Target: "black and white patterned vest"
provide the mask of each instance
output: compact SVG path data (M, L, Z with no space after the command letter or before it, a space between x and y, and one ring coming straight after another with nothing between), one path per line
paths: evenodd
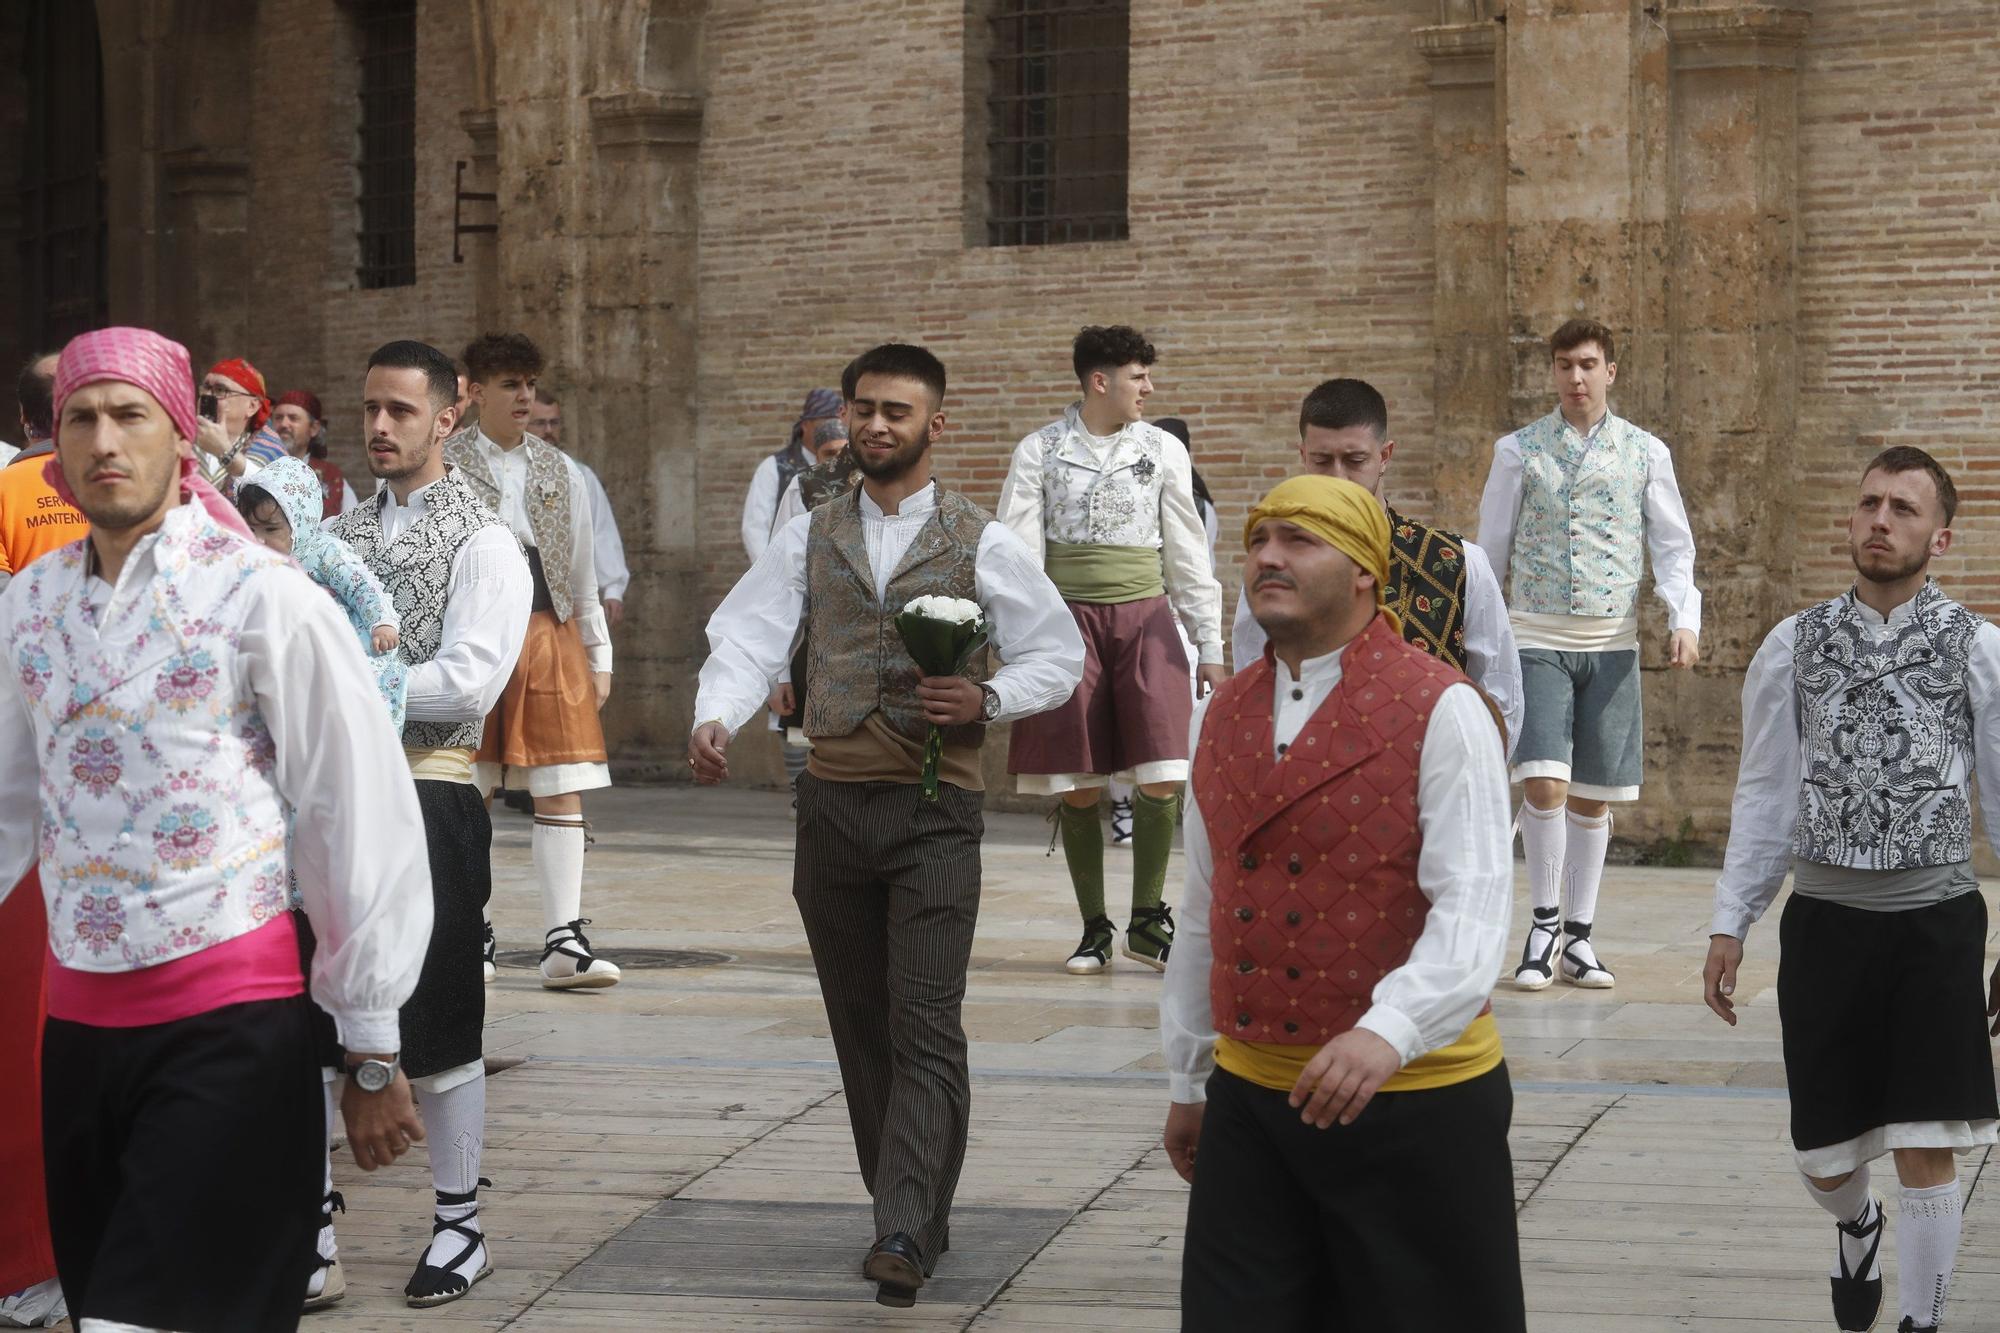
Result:
M455 470L424 491L425 512L390 543L383 540L381 516L388 489L336 519L328 530L354 548L389 592L401 620L401 653L412 666L432 660L440 650L453 561L465 542L486 526L506 527ZM403 731L404 744L418 748L477 747L483 736L483 717L461 723L408 720Z
M935 510L912 540L878 602L862 524L859 488L812 511L807 547L807 601L813 617L807 644L809 659L803 727L808 738L849 736L878 709L892 728L910 739L923 741L929 730L915 689L921 674L892 622L912 597L931 595L977 601L977 553L989 516L970 500L939 485ZM943 729L947 745L977 748L987 729L975 723ZM963 674L976 681L985 680L985 653L979 653Z
M573 614L573 590L571 584L571 477L564 453L531 434L525 434L522 447L528 450L524 505L554 613L559 622L567 623ZM478 445L479 428L475 424L451 435L442 444L448 464L458 470L480 500L497 515L501 505L501 489Z
M1973 730L1967 683L1969 654L1983 619L1952 601L1928 580L1892 630L1871 634L1852 591L1800 613L1795 625L1794 672L1803 755L1800 812L1793 852L1801 859L1827 865L1879 871L1954 864L1969 859L1972 850L1969 790L1974 768Z

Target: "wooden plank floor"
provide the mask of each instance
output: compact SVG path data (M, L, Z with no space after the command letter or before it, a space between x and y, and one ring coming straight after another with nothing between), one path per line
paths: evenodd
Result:
M972 1130L951 1254L914 1310L883 1309L857 1271L871 1231L812 967L790 898L790 826L782 799L764 793L618 790L590 801L598 842L589 860L586 905L599 946L718 949L735 961L703 970L634 972L609 992L544 993L530 972L509 968L488 994L488 1053L514 1063L490 1079L484 1214L497 1272L462 1301L426 1312L405 1309L399 1292L428 1236L430 1185L420 1157L372 1177L336 1158L348 1299L306 1321L311 1331L481 1327L528 1330L1167 1329L1178 1327L1178 1269L1187 1191L1156 1146L1168 1099L1154 1032L1158 977L1133 965L1081 980L1060 970L1077 928L1065 876L1039 819L990 817L981 921L966 1006L975 1075ZM1495 1004L1518 1093L1512 1139L1524 1270L1534 1333L1801 1333L1830 1327L1825 1282L1832 1228L1806 1198L1790 1162L1774 1000L1776 929L1756 931L1740 987L1744 1024L1727 1030L1698 1003L1710 872L1611 870L1598 937L1620 980L1615 992L1498 993ZM1961 1163L1970 1194L1951 1330L2000 1329L2000 1208L1980 1154ZM495 918L503 946L526 947L540 934L523 818L497 813Z

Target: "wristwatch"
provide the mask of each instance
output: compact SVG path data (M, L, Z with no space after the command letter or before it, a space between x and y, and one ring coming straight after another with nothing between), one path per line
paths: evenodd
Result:
M348 1073L353 1082L365 1093L380 1093L391 1085L400 1067L400 1054L386 1062L370 1058L348 1068Z
M982 683L979 687L983 697L980 720L982 724L989 724L997 719L1001 711L1001 702L997 693L989 686Z

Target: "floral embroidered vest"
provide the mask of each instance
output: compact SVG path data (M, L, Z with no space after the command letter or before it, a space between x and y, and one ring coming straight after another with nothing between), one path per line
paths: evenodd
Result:
M1463 540L1456 534L1409 520L1392 509L1388 510L1391 532L1390 582L1384 598L1401 620L1405 640L1462 671L1466 665L1465 627L1466 571Z
M1043 445L1042 480L1044 541L1068 544L1162 548L1160 509L1164 480L1163 451L1182 447L1174 437L1146 422L1132 423L1123 428L1101 460L1092 454L1081 419L1079 405L1072 405L1062 418L1039 431Z
M1210 993L1216 1032L1242 1041L1317 1046L1352 1027L1367 1010L1378 981L1406 961L1427 920L1430 903L1418 885L1418 783L1422 743L1436 699L1465 676L1406 642L1379 616L1342 653L1342 679L1281 755L1272 753L1275 671L1269 654L1222 685L1207 708L1193 762L1193 782L1213 852Z
M894 731L919 742L929 733L915 689L921 675L892 621L915 596L932 595L978 601L976 555L989 515L962 495L938 486L935 511L910 544L878 602L863 531L858 488L812 511L807 544L807 599L812 618L807 642L809 659L803 729L809 738L850 736L873 712L880 711ZM977 748L983 743L986 727L974 723L943 729L947 745ZM976 681L985 679L983 652L963 674Z
M251 590L261 580L288 577L286 560L221 528L197 503L174 508L152 541L156 571L143 586L119 586L102 625L87 602L87 541L70 544L37 561L14 580L0 606L0 650L17 677L33 726L41 775L41 881L49 915L49 947L63 967L94 973L126 972L178 959L237 938L280 917L287 907L287 807L275 784L275 747L235 653ZM286 595L318 596L293 570Z
M553 610L559 622L568 622L573 614L573 591L571 583L571 477L564 453L529 433L521 447L527 450L527 475L524 493L524 505ZM452 434L443 444L446 458L487 508L498 514L502 503L500 485L477 443L480 428L473 426Z
M1793 838L1796 856L1821 864L1879 871L1952 864L1968 860L1973 849L1969 787L1974 768L1973 723L1968 692L1968 661L1982 618L1949 599L1928 580L1899 624L1878 637L1864 623L1852 591L1800 613L1795 624L1794 673L1803 755L1800 814Z
M1522 495L1512 548L1510 609L1530 613L1621 618L1634 612L1644 559L1644 498L1653 436L1614 415L1607 416L1594 439L1583 443L1557 411L1515 433L1523 464Z
M413 667L434 659L441 646L452 566L459 549L476 533L486 526L506 527L454 470L424 491L425 512L391 542L384 542L380 518L388 489L335 520L328 530L354 548L391 595L401 623L401 657ZM407 721L402 731L405 745L420 748L477 748L483 735L483 717L463 722Z

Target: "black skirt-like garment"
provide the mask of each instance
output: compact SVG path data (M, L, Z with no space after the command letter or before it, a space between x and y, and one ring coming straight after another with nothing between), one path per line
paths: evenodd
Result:
M1987 993L1983 954L1988 912L1983 897L1975 890L1923 908L1879 913L1793 893L1781 917L1778 997L1795 1148L1802 1152L1840 1144L1888 1124L1999 1119L1986 1014Z
M483 913L491 892L491 822L478 790L470 784L420 779L415 783L424 824L431 872L434 912L431 936L416 989L399 1013L403 1070L414 1080L481 1060L485 990L483 968Z

